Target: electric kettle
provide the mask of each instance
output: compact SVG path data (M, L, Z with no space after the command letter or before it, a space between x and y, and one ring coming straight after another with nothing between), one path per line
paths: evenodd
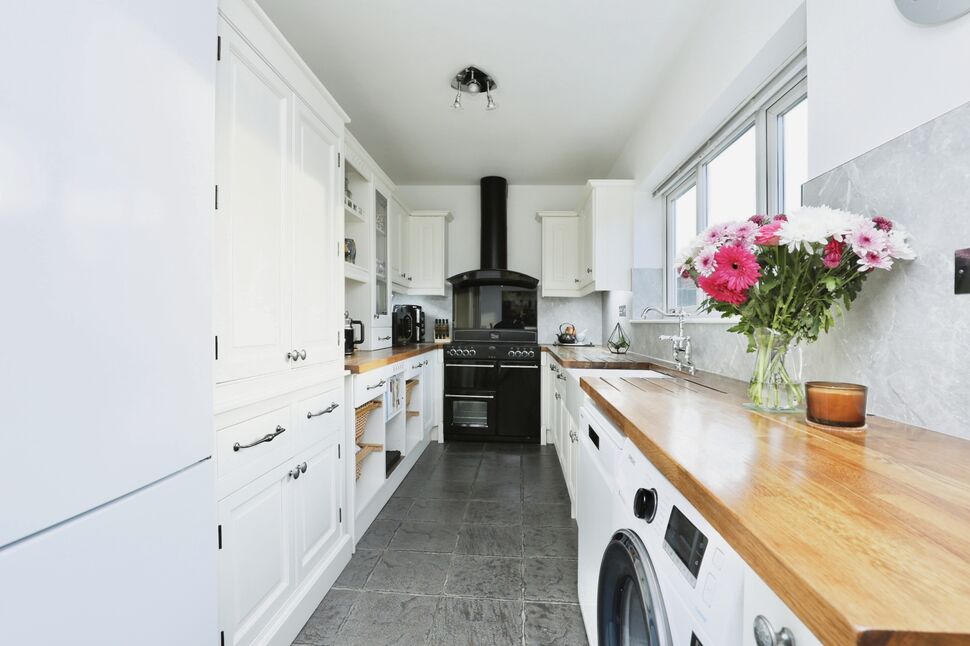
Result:
M362 321L350 319L349 312L345 311L344 334L344 352L345 356L349 356L353 354L357 345L363 343L364 339L364 329ZM354 325L359 326L360 332L359 338L355 337Z

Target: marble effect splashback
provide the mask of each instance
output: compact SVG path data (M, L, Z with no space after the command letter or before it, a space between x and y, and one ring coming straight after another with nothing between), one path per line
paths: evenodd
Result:
M573 323L579 331L586 330L589 340L596 344L603 344L602 296L599 291L580 298L539 298L538 307L538 337L540 343L554 343L560 323L567 322ZM450 291L444 297L393 295L392 304L414 304L424 307L426 322L426 341L433 341L433 324L435 318L446 318L450 321L452 317L452 300Z
M967 404L968 369L970 362L970 296L954 294L954 250L970 245L970 103L891 141L803 185L804 204L832 206L870 215L882 214L903 224L910 231L918 260L899 264L889 273L878 271L868 280L844 323L804 351L806 379L845 380L870 386L869 410L880 415L953 435L970 438L970 408ZM726 332L727 324L692 324L685 329L692 338L696 365L702 369L744 379L750 378L753 359L745 353L745 339ZM666 359L671 351L655 337L676 330L675 324L635 324L633 351Z

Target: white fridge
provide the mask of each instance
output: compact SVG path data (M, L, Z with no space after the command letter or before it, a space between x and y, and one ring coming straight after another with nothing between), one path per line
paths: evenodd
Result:
M217 48L215 0L104 0L96 3L57 0L20 4L0 21L0 59L4 60L0 110L0 527L0 645L218 644L216 605L217 532L212 461L212 220L214 204L214 83Z

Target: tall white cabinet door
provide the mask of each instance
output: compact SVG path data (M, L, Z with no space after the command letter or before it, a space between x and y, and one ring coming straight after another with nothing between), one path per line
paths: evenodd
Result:
M409 286L413 289L434 289L442 287L445 279L444 258L444 230L445 224L443 218L421 217L413 217L410 223L410 253L408 258L409 272Z
M594 234L593 211L593 199L591 195L578 214L578 247L576 257L578 261L577 268L578 287L582 289L594 281Z
M227 645L235 646L252 643L291 595L295 586L292 532L292 489L297 483L289 474L290 464L269 472L219 503L219 517L222 544L219 567L220 630L225 631Z
M342 339L339 335L342 321L343 283L339 280L337 239L338 219L336 215L339 204L336 197L338 137L300 100L295 103L293 124L292 246L292 346L300 351L301 360L293 364L296 368L340 360L337 368L342 372Z
M293 485L294 501L294 533L298 576L303 579L328 558L341 537L340 510L342 497L342 460L338 458L339 431L330 435L329 439L308 450L298 461L306 466L306 470Z
M436 379L436 369L435 352L425 354L422 360L429 362L422 369L421 379L422 381L422 410L424 425L424 429L427 433L436 425L435 412L436 399L442 397L442 391L439 386Z
M577 217L545 217L542 223L542 290L573 290L579 287L577 275L577 230Z
M218 202L215 220L215 316L218 351L215 366L216 382L271 373L289 368L286 353L290 342L289 265L289 243L286 229L287 191L289 180L290 110L292 93L270 67L225 23L221 21L222 59L218 65L216 130Z
M390 207L391 211L392 233L391 275L393 283L405 288L411 287L408 278L409 262L410 228L408 212L396 199L392 199Z

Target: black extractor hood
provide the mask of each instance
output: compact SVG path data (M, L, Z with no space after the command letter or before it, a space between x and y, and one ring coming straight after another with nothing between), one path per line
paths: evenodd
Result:
M481 193L481 268L452 276L447 280L456 288L479 285L501 285L531 289L536 289L539 280L525 274L507 269L507 212L508 182L504 177L490 176L480 179Z

